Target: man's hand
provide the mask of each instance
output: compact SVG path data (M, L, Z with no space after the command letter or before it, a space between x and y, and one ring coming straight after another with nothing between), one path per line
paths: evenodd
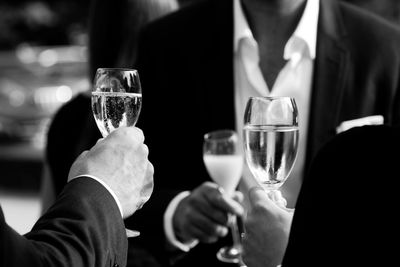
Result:
M236 192L233 198L228 195L223 193L215 183L205 182L194 190L191 194L180 202L173 216L173 225L177 238L182 242L188 242L197 239L201 242L210 243L217 241L221 237L225 236L228 232L227 223L228 225L228 218L227 214L231 213L238 216L242 216L244 212L243 208L240 203L243 198L240 192Z
M285 208L282 204L285 204L280 195L268 194L261 188L256 187L249 190L249 195L250 209L244 224L246 232L243 239L243 260L248 266L257 267L275 267L282 263L283 257L287 246L291 224L293 217L293 210Z
M111 133L105 138L98 141L95 146L88 151L83 152L75 161L72 166L69 173L68 180L69 181L80 175L92 175L106 183L113 191L116 195L122 206L124 218L129 217L149 199L153 190L153 176L154 170L152 165L148 159L148 148L144 143L144 137L143 133L139 128L133 127L121 127Z

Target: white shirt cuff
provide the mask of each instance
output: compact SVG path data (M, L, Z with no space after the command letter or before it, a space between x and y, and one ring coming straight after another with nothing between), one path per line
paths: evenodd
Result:
M196 239L187 243L183 243L178 240L177 239L174 232L173 227L172 219L176 209L181 200L190 195L190 191L184 191L179 194L171 201L166 210L164 214L164 229L167 239L172 245L181 250L185 252L187 252L192 248L197 245L199 241Z
M95 180L105 187L113 197L116 202L117 205L120 211L122 218L124 218L123 215L123 211L122 206L119 200L114 192L105 182L100 179L96 177L91 175L86 175L86 174L84 175L80 175L73 178L75 179L81 177L87 177L91 178Z

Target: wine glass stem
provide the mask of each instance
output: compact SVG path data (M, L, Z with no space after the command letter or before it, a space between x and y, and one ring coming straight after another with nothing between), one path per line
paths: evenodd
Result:
M233 246L237 249L241 251L241 243L240 234L237 222L237 217L233 214L228 214L228 218L230 227L231 229L233 242Z

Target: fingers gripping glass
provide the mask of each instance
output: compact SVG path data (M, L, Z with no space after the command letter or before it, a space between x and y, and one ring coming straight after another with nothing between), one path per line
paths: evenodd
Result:
M232 195L234 192L240 180L242 174L243 160L243 155L242 150L237 133L231 130L219 130L205 134L203 146L203 159L208 172L211 177L219 186L223 188L223 192ZM217 254L218 259L224 262L232 262L237 263L241 262L241 254L242 250L239 230L237 224L237 220L236 216L232 214L228 214L228 223L231 229L233 241L233 245L228 247L221 248Z
M92 111L97 125L103 137L105 137L117 128L121 126L134 126L138 119L140 113L142 100L142 91L139 76L137 70L124 68L99 68L96 72L93 84L91 99ZM126 229L128 237L138 236L140 232Z

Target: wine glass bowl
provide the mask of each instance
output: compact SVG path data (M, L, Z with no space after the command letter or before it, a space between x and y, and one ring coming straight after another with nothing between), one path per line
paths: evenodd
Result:
M243 158L240 147L238 143L239 141L238 136L234 131L228 130L218 130L205 134L204 138L203 155L203 159L210 177L219 185L223 188L226 193L232 195L236 188L240 179L242 172Z
M247 164L251 172L258 182L267 190L278 190L284 183L292 169L296 158L299 138L298 115L297 107L294 98L286 97L250 97L247 103L244 116L244 127L243 131L244 141L244 147Z
M240 180L242 173L243 163L242 146L240 145L239 138L236 132L232 130L215 130L204 135L203 150L203 161L211 178L221 187L222 187L225 193L232 196ZM220 261L233 263L237 263L241 262L241 254L242 250L236 216L232 214L228 214L228 223L231 230L233 245L231 246L222 247L217 253L217 257Z
M138 119L141 110L142 96L141 86L138 71L133 69L119 68L99 68L96 72L93 85L92 96L92 110L97 125L103 137L107 136L112 131L121 126L134 126Z

